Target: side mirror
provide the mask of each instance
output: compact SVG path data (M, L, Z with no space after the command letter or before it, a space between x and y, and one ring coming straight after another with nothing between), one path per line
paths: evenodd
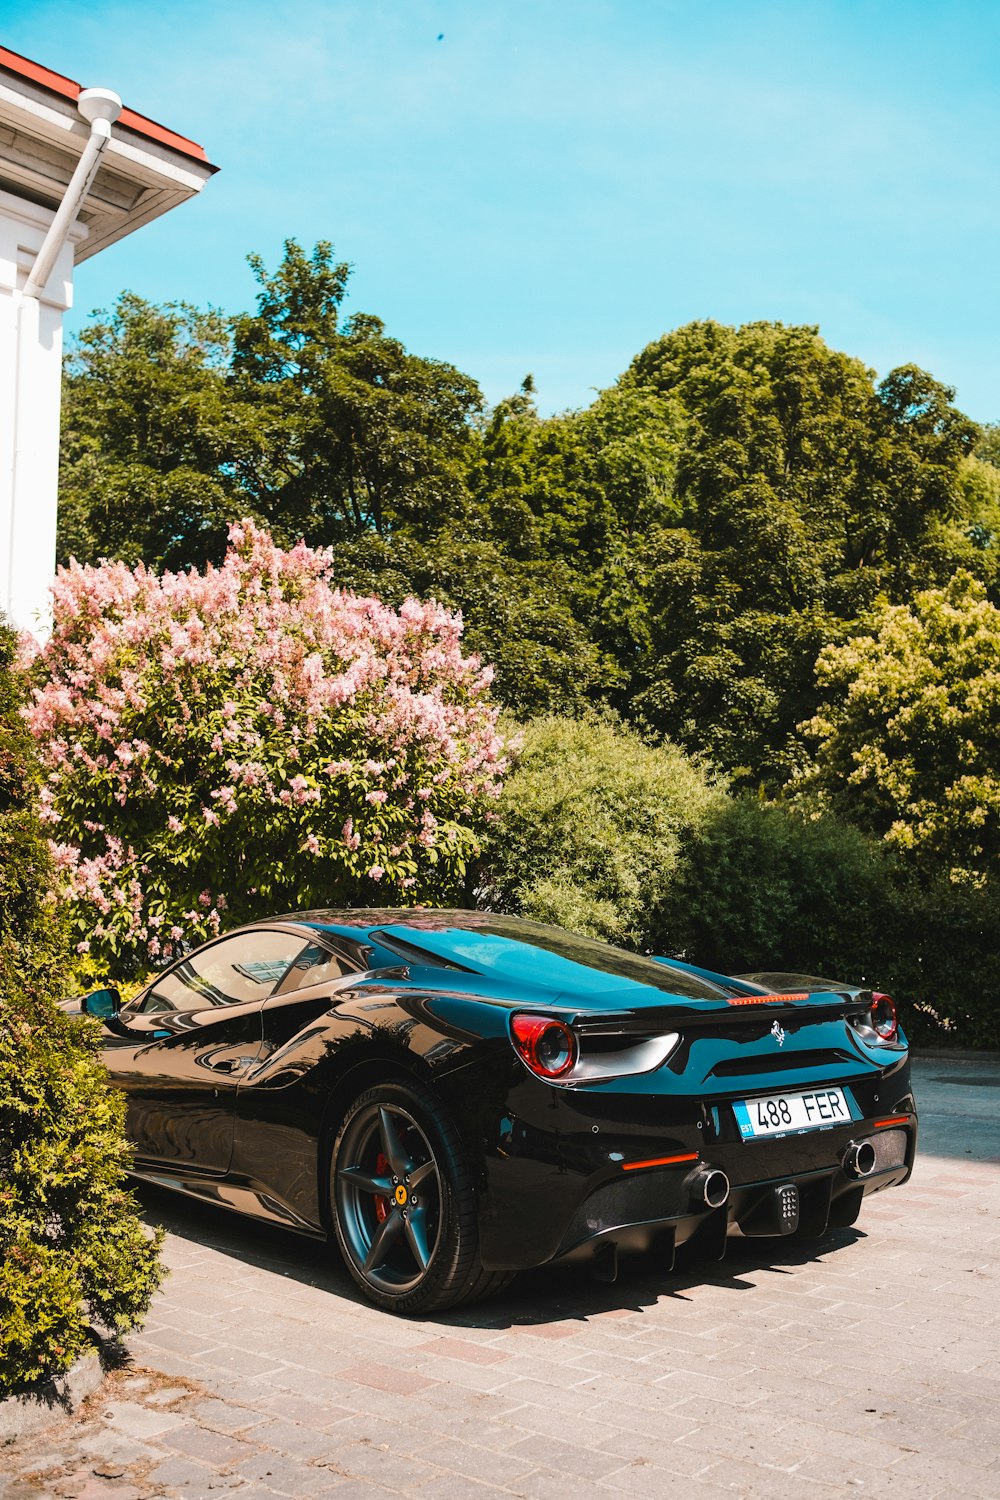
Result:
M120 992L116 988L108 986L91 992L81 998L80 1003L80 1008L83 1013L95 1018L104 1020L116 1018L119 1013L121 1005Z

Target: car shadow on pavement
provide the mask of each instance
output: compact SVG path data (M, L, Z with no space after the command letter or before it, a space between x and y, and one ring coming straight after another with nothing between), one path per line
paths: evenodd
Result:
M739 1292L754 1292L761 1274L790 1275L798 1267L843 1251L865 1236L858 1228L835 1229L814 1242L787 1238L730 1238L724 1261L679 1258L674 1270L660 1270L648 1256L623 1260L617 1281L598 1281L587 1267L573 1265L520 1272L508 1288L488 1302L424 1318L446 1327L493 1329L581 1321L603 1314L641 1312L664 1299L690 1300L709 1287ZM336 1249L326 1243L248 1219L209 1204L193 1201L147 1183L132 1184L150 1226L160 1225L191 1247L202 1247L360 1305L368 1304L342 1265Z
M790 1276L796 1267L817 1261L865 1237L862 1232L852 1228L832 1231L819 1240L806 1242L789 1239L731 1239L724 1261L680 1257L672 1271L657 1270L648 1257L621 1260L618 1280L608 1283L597 1280L587 1267L574 1265L521 1272L505 1293L488 1303L439 1315L437 1321L454 1327L497 1328L551 1324L561 1321L584 1321L595 1316L641 1312L665 1299L694 1300L709 1287L746 1294L757 1290L761 1273Z

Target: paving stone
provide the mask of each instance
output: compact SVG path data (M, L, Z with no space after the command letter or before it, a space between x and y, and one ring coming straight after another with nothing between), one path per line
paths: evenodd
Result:
M191 1404L184 1413L185 1417L189 1420L193 1418L198 1424L224 1432L243 1432L260 1424L269 1418L266 1412L214 1398Z
M169 1404L186 1396L188 1392L186 1388L181 1386L174 1386L143 1392L142 1401L147 1405L160 1406Z
M151 1409L136 1402L116 1402L111 1409L111 1415L108 1421L108 1430L141 1439L165 1432L183 1423L183 1417L176 1413L160 1409Z
M579 1444L545 1437L533 1436L513 1445L507 1453L528 1462L533 1466L553 1469L562 1474L569 1480L576 1478L595 1479L620 1467L618 1457L585 1447L585 1429Z
M217 1477L209 1467L178 1456L172 1456L152 1468L147 1478L154 1483L168 1488L173 1487L184 1489L194 1488L196 1493L207 1494L210 1481Z
M234 1482L264 1485L272 1492L290 1496L311 1496L324 1494L334 1488L342 1477L337 1471L303 1462L293 1457L274 1452L264 1452L252 1456L233 1466L230 1471ZM241 1496L244 1492L242 1488L238 1491Z
M79 1438L77 1445L80 1452L92 1458L118 1462L127 1465L141 1461L154 1455L155 1450L148 1445L130 1437L105 1430L98 1433L87 1433Z
M508 1488L516 1491L518 1482L538 1466L532 1460L510 1452L493 1450L451 1438L444 1438L420 1450L419 1457L424 1461L447 1471L499 1487Z
M335 1471L349 1477L369 1480L399 1492L414 1488L439 1476L440 1469L424 1461L422 1457L409 1453L395 1453L374 1445L359 1442L346 1444L336 1452Z
M392 1367L373 1363L374 1364L357 1365L340 1372L343 1380L384 1391L396 1396L410 1396L427 1389L437 1382L432 1379L412 1372L396 1369Z
M440 1473L408 1493L423 1500L499 1500L510 1492L490 1484L486 1484L461 1474Z
M174 1430L164 1436L164 1445L185 1455L211 1465L223 1466L236 1462L254 1452L255 1448L248 1443L228 1435L207 1428L192 1425L180 1430Z

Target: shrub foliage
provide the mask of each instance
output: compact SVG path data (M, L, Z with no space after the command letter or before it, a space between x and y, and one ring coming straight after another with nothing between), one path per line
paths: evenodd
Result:
M121 1332L142 1318L158 1283L158 1242L147 1238L123 1182L129 1156L122 1132L124 1101L106 1087L106 1075L96 1056L96 1028L67 1018L54 1004L51 989L63 977L65 927L49 893L53 870L33 804L38 778L30 737L21 718L19 680L13 669L14 634L0 625L0 1395L33 1384L70 1363L85 1343L91 1318Z
M648 936L648 911L676 869L681 842L723 798L696 762L671 745L650 746L633 730L611 718L572 720L553 716L534 721L523 729L515 764L505 784L486 855L483 896L500 908L625 945L642 946Z
M785 971L809 974L887 991L897 1000L911 1043L1000 1047L1000 1012L994 998L1000 988L1000 946L997 942L998 893L994 881L975 888L917 870L892 846L865 834L831 814L807 817L800 808L744 797L722 801L684 842L677 868L651 914L645 943L660 952L677 953L720 972Z

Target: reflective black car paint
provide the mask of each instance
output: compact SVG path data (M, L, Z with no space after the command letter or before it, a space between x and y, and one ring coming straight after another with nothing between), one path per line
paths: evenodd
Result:
M717 999L675 998L655 990L616 1006L613 994L576 999L539 986L431 965L407 964L371 935L379 919L400 922L401 913L343 913L261 924L343 942L358 928L355 952L364 972L252 1004L173 1014L141 1014L134 1005L107 1027L105 1054L115 1081L127 1094L137 1173L313 1235L329 1231L327 1158L335 1129L349 1104L363 1089L394 1074L415 1076L432 1086L456 1121L475 1168L481 1252L486 1267L517 1268L592 1254L605 1242L626 1250L659 1247L668 1263L675 1246L696 1235L708 1254L722 1253L727 1228L738 1222L748 1233L767 1231L771 1189L784 1181L799 1184L806 1230L854 1219L864 1195L906 1179L912 1167L917 1130L905 1046L870 1045L847 1017L865 1006L855 990L744 1009ZM679 1030L681 1043L663 1068L572 1088L532 1077L509 1043L509 1012L534 1008L581 1025L620 1031ZM813 1089L830 1083L847 1090L859 1116L849 1124L762 1140L741 1140L731 1101L771 1091ZM905 1115L900 1159L860 1183L841 1164L850 1141L875 1135L877 1122ZM722 1169L733 1184L729 1203L716 1212L694 1201L691 1177L698 1162ZM694 1155L696 1161L628 1170L631 1163ZM731 995L753 992L752 982L733 984Z

